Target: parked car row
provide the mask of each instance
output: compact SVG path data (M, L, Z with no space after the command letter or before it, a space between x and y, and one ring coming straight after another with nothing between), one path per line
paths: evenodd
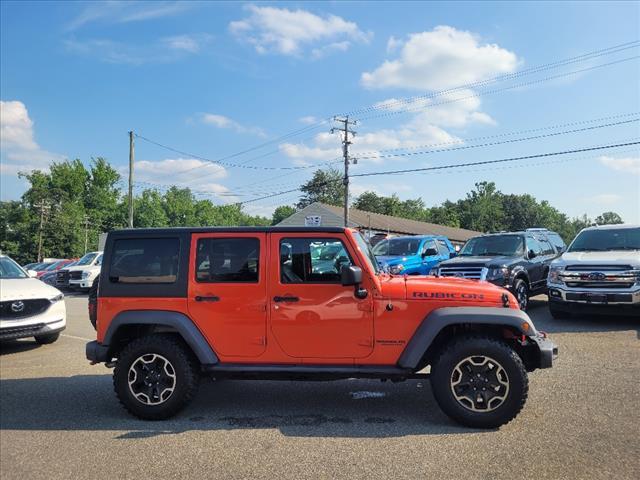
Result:
M579 233L568 248L558 233L542 228L533 228L517 232L505 232L483 235L469 239L458 254L446 237L428 236L393 237L380 240L373 249L380 266L392 275L431 275L486 281L507 289L513 293L521 309L526 310L531 296L548 293L551 316L558 318L580 311L592 313L640 314L640 227L631 225L590 226Z
M25 271L30 270L36 272L35 277L47 284L63 290L67 289L83 291L88 291L92 284L95 278L99 275L102 261L102 251L87 252L81 259L65 259L51 260L39 263L31 263L22 267Z

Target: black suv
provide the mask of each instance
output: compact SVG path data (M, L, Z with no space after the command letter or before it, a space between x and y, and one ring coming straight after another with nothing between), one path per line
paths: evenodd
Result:
M551 261L561 254L560 247L549 239L549 235L556 233L537 229L533 231L498 233L485 235L472 238L464 246L457 257L441 262L434 274L445 277L457 277L469 279L485 280L508 289L515 295L522 310L527 308L530 296L547 292L547 277Z

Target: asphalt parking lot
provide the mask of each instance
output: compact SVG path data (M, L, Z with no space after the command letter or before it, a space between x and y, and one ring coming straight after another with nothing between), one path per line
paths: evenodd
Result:
M360 380L332 382L203 381L196 401L172 421L146 422L131 418L118 403L112 390L110 370L101 365L90 366L84 357L85 342L95 336L86 316L86 297L67 297L68 328L54 345L40 346L27 339L0 346L0 475L1 479L184 478L244 479L251 478L287 479L380 478L453 478L476 479L525 478L593 478L640 479L640 319L588 318L554 321L548 314L545 296L534 300L530 314L539 329L548 331L561 349L556 367L531 374L529 399L519 418L497 431L481 431L461 427L449 420L436 406L428 382L410 381L396 384Z

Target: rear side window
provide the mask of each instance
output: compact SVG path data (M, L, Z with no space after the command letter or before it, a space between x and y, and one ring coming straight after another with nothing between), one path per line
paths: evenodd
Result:
M342 241L335 239L311 238L283 238L280 243L280 275L282 284L301 283L341 283L341 269L343 265L354 265Z
M175 283L178 275L178 263L180 247L180 240L176 238L140 238L138 239L118 239L114 243L109 272L109 281L114 283L163 284Z
M257 283L259 279L259 266L260 240L256 238L226 238L207 238L198 240L196 256L196 280L200 282L221 283Z

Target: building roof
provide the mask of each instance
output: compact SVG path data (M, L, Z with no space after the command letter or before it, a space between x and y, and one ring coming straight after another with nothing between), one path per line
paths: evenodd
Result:
M359 228L369 228L373 231L387 231L398 234L419 235L443 235L456 242L465 242L470 238L483 234L480 232L413 220L365 211L351 208L349 212L349 226ZM343 221L343 208L316 202L295 213L277 225L282 226L304 225L305 217L311 215L322 215L322 226L341 226Z

